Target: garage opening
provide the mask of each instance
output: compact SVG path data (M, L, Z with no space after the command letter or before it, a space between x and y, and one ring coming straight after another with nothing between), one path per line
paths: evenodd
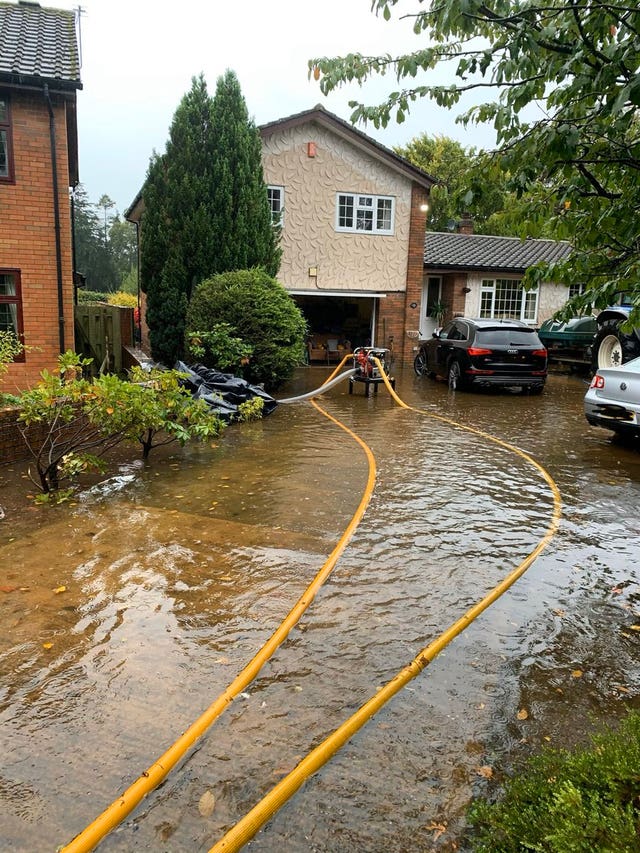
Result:
M296 303L306 318L309 330L309 342L316 345L316 349L326 347L328 342L332 345L329 349L353 349L357 347L375 345L374 332L378 294L347 295L341 294L313 294L290 291Z

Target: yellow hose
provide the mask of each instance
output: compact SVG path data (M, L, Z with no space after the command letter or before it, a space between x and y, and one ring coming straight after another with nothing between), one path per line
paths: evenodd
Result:
M84 853L91 850L135 808L149 792L156 788L199 738L225 710L236 696L246 688L285 639L315 598L319 590L330 574L347 545L365 512L374 489L376 472L375 460L370 449L364 441L347 427L312 401L313 406L330 420L350 435L362 447L368 462L368 477L362 498L351 520L332 552L298 601L275 632L225 690L161 757L156 761L117 799L67 845L59 849L61 853ZM347 355L326 382L329 382L350 356Z
M558 528L561 515L561 497L558 487L546 469L526 453L513 445L476 428L464 425L442 416L409 406L395 393L378 359L374 359L389 392L395 401L402 407L430 417L485 438L515 453L531 464L540 472L550 488L553 498L553 514L547 531L536 547L521 563L484 597L426 647L388 683L310 753L210 849L209 853L238 850L251 839L262 826L284 805L312 774L316 772L400 690L421 672L445 647L519 579L553 538Z

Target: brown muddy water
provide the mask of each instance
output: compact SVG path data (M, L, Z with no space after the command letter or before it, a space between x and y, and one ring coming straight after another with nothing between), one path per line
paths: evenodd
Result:
M123 463L115 475L83 492L73 506L37 509L27 499L19 465L1 469L0 502L6 510L0 529L0 851L53 851L90 823L206 709L275 629L329 554L357 507L368 474L364 452L342 431L305 403L281 408L262 422L230 428L214 447L193 446L141 463ZM247 848L268 851L445 851L469 849L463 814L471 797L489 792L523 759L546 745L571 746L599 724L640 706L639 632L640 452L587 425L582 412L583 379L554 375L541 397L457 392L408 372L398 375L397 391L408 403L487 431L527 451L547 468L562 492L564 512L559 533L522 579L401 692L274 816ZM308 752L527 555L548 527L552 505L547 486L533 467L501 447L393 404L383 388L377 396L348 395L345 382L323 397L325 407L369 443L378 465L376 491L363 521L316 602L260 674L153 794L99 848L105 851L206 851ZM302 371L280 397L316 387L327 374L316 368Z

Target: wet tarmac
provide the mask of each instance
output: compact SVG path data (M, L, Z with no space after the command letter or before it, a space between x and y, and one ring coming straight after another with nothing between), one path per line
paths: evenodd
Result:
M123 459L111 475L60 507L34 507L19 463L0 470L0 647L0 850L40 853L65 844L147 768L221 692L279 624L328 556L358 505L367 475L366 456L353 440L306 403L281 408L260 423L232 427L212 446L192 445L142 462ZM408 372L397 374L397 391L406 403L488 432L524 450L546 467L562 492L563 516L558 535L521 580L356 735L261 831L247 848L268 851L449 851L466 849L464 813L471 797L490 791L508 771L545 745L572 746L599 724L640 706L640 586L640 450L586 424L582 410L585 383L579 376L553 375L542 396L457 392ZM207 850L307 753L528 554L548 527L552 505L547 485L531 465L489 441L393 404L385 390L368 397L344 384L325 395L322 405L370 444L378 468L376 489L364 520L312 607L260 674L160 787L99 848L104 851L194 851ZM303 369L280 397L320 385L326 371Z

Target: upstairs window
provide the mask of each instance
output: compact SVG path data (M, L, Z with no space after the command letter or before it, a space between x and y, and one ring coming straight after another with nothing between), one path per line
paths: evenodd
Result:
M0 331L12 333L22 341L23 337L23 329L21 295L20 280L20 274L18 270L0 269ZM24 360L24 353L15 360L20 361Z
M13 182L13 170L11 136L11 121L9 100L6 96L0 95L0 182Z
M284 223L284 187L269 185L267 189L268 200L271 213L272 225L282 227Z
M337 195L336 231L365 232L375 234L392 234L394 226L394 199L390 197L341 193Z
M533 288L525 291L520 280L512 279L482 280L481 295L480 317L495 319L515 319L530 323L536 323L538 308L538 288Z

